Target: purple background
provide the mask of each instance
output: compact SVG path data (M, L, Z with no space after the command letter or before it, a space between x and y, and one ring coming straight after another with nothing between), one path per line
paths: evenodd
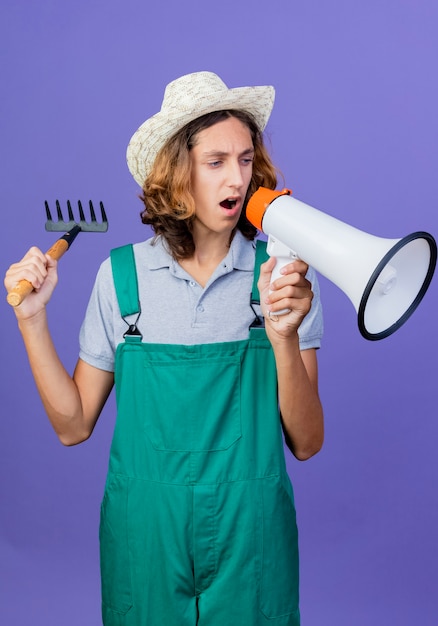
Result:
M0 113L2 181L0 188L2 219L0 257L2 271L35 243L46 250L56 238L44 230L44 200L104 201L111 223L107 235L82 234L60 265L60 284L50 306L51 327L61 355L69 369L76 363L78 331L97 267L112 247L146 237L139 219L138 189L125 164L126 143L139 124L159 110L165 83L185 73L206 69L217 72L229 86L274 84L278 97L268 129L274 159L298 198L370 233L393 239L421 229L438 235L438 85L438 5L435 0L306 0L223 0L219 3L173 0L153 3L137 0L1 0L0 35L2 54ZM357 331L355 311L345 295L322 277L326 332L320 359L321 394L326 414L326 440L323 452L305 464L288 461L295 488L301 534L303 626L409 626L438 624L437 470L437 330L438 281L436 277L415 315L394 335L379 342L367 342ZM0 307L2 356L0 442L1 483L0 554L0 622L9 626L96 626L101 622L98 560L98 516L114 419L114 399L110 400L91 439L81 446L63 449L52 432L35 391L12 311L3 299Z

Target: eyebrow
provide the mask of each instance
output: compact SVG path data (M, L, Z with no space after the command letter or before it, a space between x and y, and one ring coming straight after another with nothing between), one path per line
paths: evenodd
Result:
M205 157L224 157L229 155L229 153L224 151L214 150L211 151L207 151L203 153L204 158ZM249 148L245 150L238 156L244 156L252 154L254 154L255 150L254 148Z

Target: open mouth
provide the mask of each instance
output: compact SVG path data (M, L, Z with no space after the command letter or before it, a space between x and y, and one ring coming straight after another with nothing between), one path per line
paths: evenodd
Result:
M226 209L230 210L234 208L235 207L237 203L237 199L233 198L228 198L220 203L220 207L221 206Z

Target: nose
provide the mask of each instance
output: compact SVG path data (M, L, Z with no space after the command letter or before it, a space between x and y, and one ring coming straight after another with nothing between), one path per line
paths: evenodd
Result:
M242 170L242 166L238 160L232 160L229 164L227 171L227 183L230 188L239 189L244 185L244 179Z

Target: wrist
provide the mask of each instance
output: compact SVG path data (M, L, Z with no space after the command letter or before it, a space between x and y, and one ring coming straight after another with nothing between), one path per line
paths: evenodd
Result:
M26 315L18 310L15 311L17 319L18 327L22 335L29 333L39 332L47 327L47 319L45 307L37 312L30 315Z
M283 353L290 355L295 352L300 353L299 336L297 330L283 334L276 331L271 331L269 334L269 338L273 349L275 354L279 354Z

